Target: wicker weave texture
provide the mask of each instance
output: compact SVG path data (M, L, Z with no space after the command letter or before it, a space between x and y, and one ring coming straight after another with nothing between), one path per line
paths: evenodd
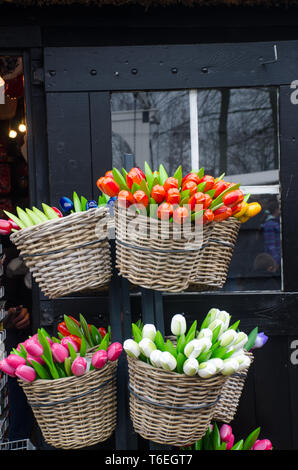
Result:
M38 380L31 383L26 383L20 380L19 381L26 395L45 440L49 444L57 448L68 449L76 449L97 444L109 438L116 426L117 404L116 379L117 361L107 363L102 369L90 371L79 377L74 376L53 380Z
M250 366L248 368L244 369L240 372L236 373L229 377L227 381L226 381L222 390L220 399L216 406L213 420L219 421L225 423L230 423L234 418L236 414L240 400L247 376L248 371ZM254 358L252 353L247 352L246 354L250 357L252 363Z
M206 291L219 289L223 287L226 281L235 243L237 239L241 223L233 217L230 217L229 219L219 222L214 223L212 234L210 236L207 245L201 249L197 267L191 275L190 286L192 290Z
M130 414L133 424L134 430L144 438L162 444L177 446L192 444L204 435L212 419L218 398L226 379L224 376L218 375L208 379L202 379L198 376L190 377L177 373L155 368L148 364L128 357L130 398ZM208 406L194 409L202 405Z
M193 227L184 228L172 223L164 223L159 220L144 216L130 215L124 210L115 206L116 250L116 266L120 274L134 284L146 288L161 291L180 292L188 288L191 273L197 265L202 243L205 243L212 232L213 226L205 226L200 235L194 236ZM134 226L136 230L131 231Z
M11 239L24 257L24 261L44 294L50 298L56 298L67 294L89 290L99 290L108 284L111 278L111 260L109 242L107 238L107 226L109 218L107 209L99 208L71 214L65 217L48 221L22 230L11 235Z

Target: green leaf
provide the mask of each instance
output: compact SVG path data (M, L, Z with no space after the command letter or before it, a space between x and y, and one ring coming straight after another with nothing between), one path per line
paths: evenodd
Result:
M12 220L22 229L26 228L26 224L20 219L16 216L8 211L4 211L6 210L2 211Z
M51 375L53 379L59 379L60 377L59 373L56 368L54 364L50 361L49 361L45 355L43 355L41 356L44 361L48 367Z
M256 327L249 333L248 338L248 340L246 344L244 345L244 349L248 351L252 348L255 342L258 332L258 327Z
M219 335L221 329L221 325L218 325L213 331L212 339L212 343L216 342Z
M94 346L99 345L102 339L102 338L97 328L93 325L91 325L91 330L92 344L93 342Z
M83 333L79 326L70 318L66 315L64 315L64 320L67 328L70 333L81 338L83 337Z
M181 198L181 199L188 198L189 198L190 192L189 190L184 190L183 192L182 190L180 194Z
M123 167L122 169L122 173L125 181L127 181L126 178L128 173Z
M218 450L226 450L227 448L227 443L226 442L222 442L220 446L220 449Z
M214 422L212 436L213 449L215 450L219 450L221 443L220 433L216 422Z
M249 199L251 195L250 193L249 193L245 195L243 200L244 202L248 202Z
M17 213L19 218L21 219L23 223L26 227L30 227L35 224L25 211L19 207L16 207Z
M73 362L76 359L77 355L77 354L74 348L70 342L69 341L67 345L68 347L71 359Z
M179 187L181 186L182 178L182 166L180 165L175 172L173 176L173 177L177 179L179 183Z
M160 163L159 168L159 180L161 185L164 185L165 181L168 179L168 175L162 163L161 165Z
M185 343L186 344L187 344L192 340L195 338L197 325L197 320L195 320L191 326L186 336Z
M233 348L232 350L231 350L222 356L223 361L224 360L227 359L233 355L235 351Z
M120 190L129 190L126 180L117 168L113 168L112 172L113 174L114 179L119 186Z
M27 356L27 352L25 348L21 343L20 346L20 350L22 357L24 357L26 360Z
M95 345L92 340L88 325L88 324L83 315L81 314L79 315L80 321L80 325L83 330L84 334L87 344L87 345L89 344L91 346L95 346Z
M176 359L177 357L177 351L172 342L168 339L165 344L165 351L167 351L172 354Z
M98 348L96 349L99 350L103 350L107 351L110 341L110 335L111 334L107 333L102 340Z
M34 369L35 370L38 377L38 378L42 379L46 379L48 380L52 378L46 368L39 363L33 360L31 360L31 364Z
M195 450L202 450L203 448L203 439L198 440L195 444L194 449Z
M179 338L177 342L177 346L176 348L178 353L183 353L186 343L186 339L185 334L182 334Z
M141 331L143 330L143 324L141 319L139 319L136 323L136 324Z
M197 192L204 192L205 186L206 186L206 182L201 182L203 183L198 184L197 188Z
M179 352L176 358L177 362L177 369L178 373L183 373L183 366L185 362L187 359L185 355L181 352Z
M199 363L205 362L211 358L212 352L211 350L207 350L209 351L205 351L201 353L197 359Z
M204 175L204 167L202 167L202 169L201 167L197 173L198 177L201 179Z
M165 352L165 344L164 339L160 331L158 329L155 336L154 342L157 347L157 349L163 352L164 350Z
M50 345L44 334L41 329L38 329L38 340L43 348L43 354L47 359L50 363L50 364L54 364L51 350Z
M44 212L43 212L37 208L33 206L32 208L33 212L34 212L43 220L41 221L45 221L49 220L47 216L46 216Z
M150 197L151 191L150 193L149 187L145 179L142 179L141 183L140 184L140 188L148 197L149 199Z
M243 450L243 439L239 441L235 444L234 445L231 449L232 450Z
M229 329L233 329L233 330L237 331L237 329L240 323L240 320L237 321L230 326Z
M86 205L88 201L87 200L84 196L81 196L81 203L82 211L85 211L86 209Z
M27 208L26 207L26 211L28 215L35 225L37 225L43 222L43 221L36 213L31 210Z
M42 203L42 207L46 216L47 216L48 220L52 220L57 219L59 218L58 214L52 209L53 208L44 203Z
M251 432L244 442L243 449L241 450L249 450L252 448L259 436L261 428L259 426L258 428Z
M132 335L135 341L138 343L142 340L142 333L138 327L135 323L132 323Z
M84 357L85 356L87 347L86 346L86 341L84 337L81 340L80 355L82 357Z
M199 210L201 211L193 212L191 215L191 221L194 221L199 219L203 216L204 212L204 210Z
M60 377L63 378L65 378L67 375L65 370L62 364L58 363L56 363L55 366L58 372Z
M211 198L213 198L215 194L215 190L213 189L207 191L204 193L210 195Z
M71 361L70 357L67 357L64 362L64 368L67 376L71 376L72 375L71 368Z
M215 211L224 205L225 204L221 203L212 208L213 213Z
M220 176L215 179L215 183L223 179L225 175L225 173L222 173Z
M154 178L152 171L148 163L145 161L144 167L146 178L150 192L151 192L153 182Z
M134 182L133 183L131 189L132 190L130 190L132 194L133 194L140 189L140 185Z
M73 194L73 198L74 208L75 212L80 212L82 211L82 207L80 199L76 192L74 190Z
M212 352L212 358L223 358L224 355L227 354L227 349L229 348L225 347L220 347L216 349Z

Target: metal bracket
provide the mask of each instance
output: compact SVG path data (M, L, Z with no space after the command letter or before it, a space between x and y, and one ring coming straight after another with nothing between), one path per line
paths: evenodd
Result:
M278 59L277 46L275 45L273 45L274 54L274 58L270 60L264 61L263 57L260 57L259 59L261 63L261 65L265 65L275 63L279 60Z
M32 75L32 80L33 84L38 85L44 83L44 69L41 67L35 67L37 68L33 68Z

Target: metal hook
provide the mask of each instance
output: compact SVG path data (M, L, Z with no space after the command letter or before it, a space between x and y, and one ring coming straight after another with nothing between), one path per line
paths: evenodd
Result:
M263 59L261 56L259 60L261 61L261 65L271 64L272 63L276 63L278 59L277 48L277 46L275 45L273 46L274 52L274 58L273 60L263 61Z

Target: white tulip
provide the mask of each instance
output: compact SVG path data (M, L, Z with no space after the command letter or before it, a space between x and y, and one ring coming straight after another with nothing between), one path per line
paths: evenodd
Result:
M237 332L237 337L233 344L233 348L236 350L238 350L244 346L247 342L248 340L248 336L243 332L239 332L238 334Z
M210 339L206 338L201 338L199 339L194 339L188 343L187 344L184 349L184 355L189 358L196 358L203 352L209 349L212 345Z
M144 338L148 338L153 341L154 341L156 334L156 329L155 325L151 324L145 324L143 327L142 333L142 337Z
M140 347L139 346L137 342L132 339L128 339L124 341L123 345L123 349L126 351L127 355L133 358L138 358L141 353Z
M186 321L184 316L180 314L177 314L173 316L171 322L171 331L174 336L179 336L185 333L187 328Z
M152 351L150 355L150 361L153 366L159 368L161 367L161 363L160 360L162 352L160 350L156 349Z
M212 340L213 332L209 328L205 328L203 329L198 333L197 338L198 339L204 338L208 338L208 339Z
M220 346L223 347L232 346L232 344L236 341L237 337L238 336L236 331L232 329L230 329L221 334L218 339L220 343Z
M221 326L218 337L219 336L223 333L224 329L224 323L223 321L219 319L215 319L209 324L208 328L212 330L213 331L219 326Z
M208 360L208 363L213 364L216 368L216 373L217 373L221 372L224 366L223 361L221 358L212 358Z
M144 338L139 342L139 346L141 350L141 351L145 356L149 358L152 351L156 349L158 349L157 348L153 341L148 338Z
M222 370L221 373L226 376L235 373L239 368L239 364L236 358L230 358L228 359L223 360L224 366Z
M189 376L194 376L198 371L199 365L198 361L194 358L189 358L184 362L183 369L184 373Z
M243 354L241 354L236 357L236 358L239 364L239 366L238 370L242 370L247 368L249 367L251 363L251 359L247 355Z
M217 316L220 312L220 310L216 308L211 308L208 313L207 316L208 319L206 327L207 327L209 328L209 324L213 322L217 317Z
M216 319L222 320L224 324L224 331L228 329L230 321L230 315L225 311L220 311L218 315L217 314Z
M216 367L213 362L210 362L210 360L205 362L204 362L199 365L198 374L201 378L208 378L216 374Z
M167 351L164 351L160 356L160 364L163 369L167 370L171 370L171 371L175 369L177 365L177 362L175 358L172 354Z

